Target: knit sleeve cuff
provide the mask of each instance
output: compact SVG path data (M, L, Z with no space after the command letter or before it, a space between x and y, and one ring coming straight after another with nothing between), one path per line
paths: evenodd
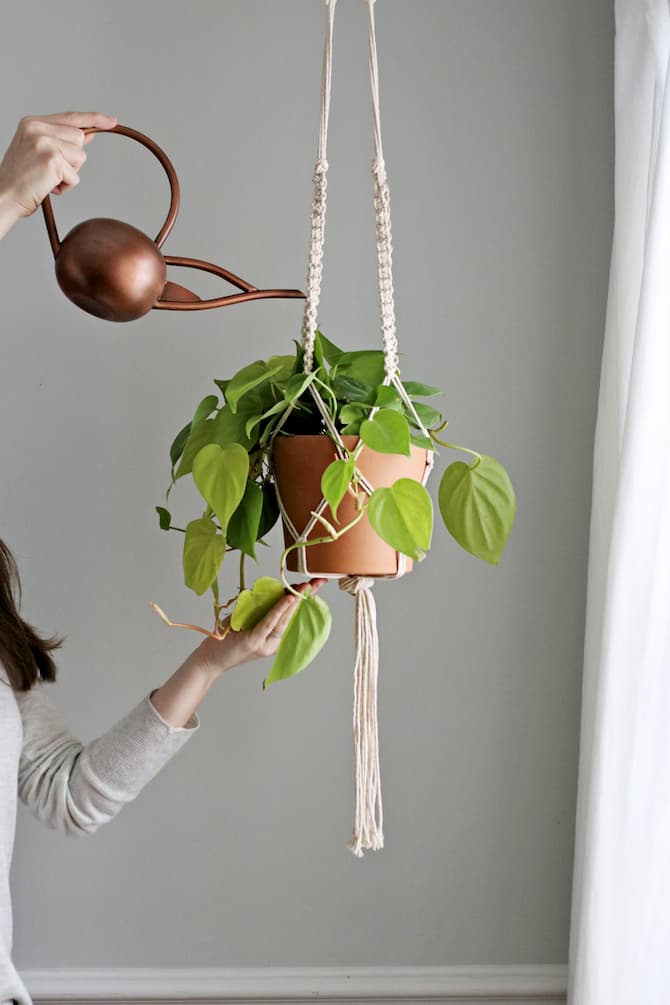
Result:
M148 711L150 718L157 718L167 731L167 735L184 733L189 734L197 731L200 727L200 721L198 716L195 712L188 721L184 727L175 726L167 722L160 714L151 700L152 696L156 693L156 690L152 690L145 700L149 707Z

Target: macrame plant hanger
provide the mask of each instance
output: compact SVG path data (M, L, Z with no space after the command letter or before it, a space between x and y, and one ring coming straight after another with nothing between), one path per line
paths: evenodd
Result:
M355 597L355 638L354 703L353 718L355 773L355 807L353 827L349 847L357 857L362 857L365 850L383 848L383 815L378 737L377 694L379 651L375 603L372 591L374 578L354 575L342 577L338 575L340 588ZM392 267L390 199L381 139L378 69L374 11L375 0L364 0L368 8L369 67L372 96L374 151L372 166L376 231L377 269L385 377L383 383L397 391L425 438L428 433L399 377ZM323 267L326 212L327 171L327 140L330 105L334 15L337 0L326 0L326 25L321 90L319 145L313 178L314 186L308 271L308 286L302 329L305 374L312 373ZM299 573L310 575L308 539L328 505L322 497L302 533L293 525L278 491L277 497L284 522L295 542L303 545L297 549ZM309 389L334 445L334 456L344 460L348 455L342 439L318 390L313 381ZM407 571L407 558L398 552L396 574L379 578L397 579ZM357 468L359 485L369 497L375 489ZM428 450L422 480L425 485L433 465L432 451ZM273 434L279 434L293 408L289 408ZM367 447L360 441L353 454L356 460ZM371 409L371 418L378 409Z

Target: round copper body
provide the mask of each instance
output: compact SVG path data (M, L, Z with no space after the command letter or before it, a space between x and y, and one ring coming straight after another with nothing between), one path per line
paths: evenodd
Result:
M56 276L60 287L67 297L80 308L95 316L109 321L124 322L135 320L147 313L155 304L164 289L166 281L166 263L158 247L146 234L125 222L103 218L95 218L77 225L62 242L56 257Z

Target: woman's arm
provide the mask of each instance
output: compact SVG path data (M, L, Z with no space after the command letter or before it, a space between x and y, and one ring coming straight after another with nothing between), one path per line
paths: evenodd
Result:
M83 129L93 127L110 130L116 123L115 118L99 113L66 112L43 116L23 117L0 164L0 239L4 236L19 219L33 214L48 194L61 194L79 183L79 171L86 159L86 154L83 148L96 134L84 134Z
M23 742L19 767L18 790L22 800L39 820L54 828L75 836L92 833L111 819L137 795L198 729L200 723L194 711L215 680L232 667L275 652L286 624L298 601L294 596L283 598L253 630L231 633L222 641L206 639L164 685L145 698L123 718L99 737L84 744L68 730L51 700L49 684L39 683L29 691L16 693L23 724ZM311 580L310 586L315 593L325 581Z

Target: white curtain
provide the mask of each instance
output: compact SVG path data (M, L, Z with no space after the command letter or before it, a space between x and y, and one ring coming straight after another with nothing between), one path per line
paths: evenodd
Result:
M670 1001L670 83L667 76L670 47L670 0L616 0L615 85L615 224L595 447L576 848L570 955L570 1005L668 1005Z

